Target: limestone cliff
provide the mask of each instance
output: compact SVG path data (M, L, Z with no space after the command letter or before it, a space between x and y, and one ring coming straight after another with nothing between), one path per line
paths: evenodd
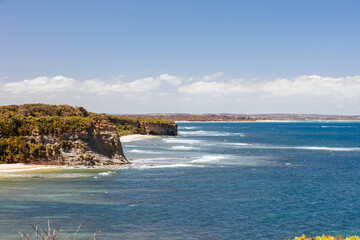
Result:
M173 136L177 135L177 124L162 123L150 122L144 122L145 129L147 134L154 135L169 135Z
M60 137L48 135L27 136L28 141L45 146L46 154L41 158L28 161L34 164L50 164L54 165L81 166L94 166L111 165L128 164L130 163L126 158L123 152L119 135L114 126L110 125L101 125L90 129L86 132L68 133Z
M79 165L86 166L127 164L129 163L124 155L120 140L120 136L132 134L171 135L177 135L177 125L175 122L156 119L148 119L130 118L121 116L104 114L92 113L81 107L74 107L66 105L25 104L21 105L0 106L0 163L21 163L44 164L67 165Z

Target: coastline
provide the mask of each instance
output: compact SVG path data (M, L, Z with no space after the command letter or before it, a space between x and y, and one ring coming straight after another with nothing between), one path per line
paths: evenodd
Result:
M10 163L8 164L0 164L0 173L6 173L21 172L39 170L45 169L64 168L64 166L54 165L38 165L34 164L16 163ZM141 139L148 138L157 137L153 135L148 135L132 134L134 135L129 135L120 137L120 140L122 143L136 141ZM102 166L100 167L93 167L96 168L101 168ZM110 166L107 166L103 168L107 168ZM88 167L83 167L86 168Z
M9 164L0 164L0 173L20 172L25 171L29 171L45 169L58 168L61 166L49 165L37 165L33 164L15 163L11 163Z
M121 143L136 141L142 139L146 138L150 138L159 137L155 135L145 135L137 134L133 134L131 135L121 136L120 139Z
M256 120L250 121L244 120L246 121L174 121L177 123L218 123L216 122L223 123L227 122L232 123L254 123L259 122L257 123L270 122L360 122L360 120L319 120L313 119L315 120Z

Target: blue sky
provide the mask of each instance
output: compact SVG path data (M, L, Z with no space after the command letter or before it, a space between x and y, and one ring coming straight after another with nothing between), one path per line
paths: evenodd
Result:
M295 1L258 0L218 1L183 0L179 1L136 0L126 1L42 1L0 0L0 104L18 104L32 102L81 105L92 111L118 113L182 112L199 113L205 112L262 113L278 112L299 113L359 114L360 110L360 63L360 0L335 1L331 0Z

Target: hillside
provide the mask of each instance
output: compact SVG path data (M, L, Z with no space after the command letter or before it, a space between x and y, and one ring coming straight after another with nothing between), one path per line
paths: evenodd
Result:
M171 121L155 119L143 119L92 113L81 107L74 107L66 105L26 104L24 105L18 105L4 106L0 107L0 163L21 163L73 165L84 165L88 166L97 165L122 164L129 163L124 155L119 137L131 134L177 135L177 124Z

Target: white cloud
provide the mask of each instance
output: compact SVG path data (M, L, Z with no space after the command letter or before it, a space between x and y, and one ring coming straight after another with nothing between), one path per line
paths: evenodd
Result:
M139 79L129 82L118 81L114 83L107 83L103 81L97 80L89 80L82 82L78 82L79 90L86 92L97 93L95 94L105 95L113 93L130 92L148 92L154 90L159 86L160 82L152 77L146 77L148 78Z
M225 74L221 72L216 72L218 73L208 74L210 75L205 75L202 79L205 81L209 81L223 76Z
M27 79L23 81L19 82L9 82L4 84L4 90L13 94L28 93L35 93L44 92L48 93L53 92L60 92L74 88L76 81L71 78L67 78L63 76L57 76L52 78L46 77L39 77L32 79Z
M351 97L357 97L360 91L360 76L344 77L336 78L317 76L319 75L304 75L292 80L281 78L269 81L253 82L240 79L234 79L229 81L215 82L217 81L208 82L200 81L179 87L179 92L194 94L208 93L227 94L239 94L248 93L259 95L285 96L298 95L329 95L338 96L346 98Z
M215 93L219 94L236 93L246 92L249 90L244 86L241 84L242 80L231 80L233 81L225 82L208 82L200 81L187 85L181 86L178 90L181 92L200 94L203 93Z
M335 78L318 76L319 75L303 75L293 80L283 79L277 79L273 81L268 81L258 85L259 90L265 92L273 94L284 95L297 95L301 94L306 95L331 95L347 97L352 96L356 96L360 91L360 76L346 77Z
M165 92L161 92L155 95L162 97L169 96L169 93Z
M161 75L160 75L157 79L161 81L165 81L170 84L175 85L180 85L182 82L182 78L176 76L172 76L167 74L163 74Z
M215 81L194 80L194 78L188 78L183 82L184 78L167 74L163 74L158 77L147 77L127 82L123 81L109 82L93 79L95 80L78 81L63 76L47 77L39 77L18 82L5 82L3 85L3 91L14 94L52 93L76 90L77 92L92 93L103 95L109 95L115 93L153 93L163 95L171 90L174 91L174 86L179 86L175 90L181 93L196 94L210 93L223 95L224 94L248 94L280 96L284 97L294 95L328 95L344 97L358 97L360 90L360 76L352 76L335 78L316 75L306 75L300 76L294 79L281 78L265 81L253 81L241 79L234 79L226 81ZM223 74L215 73L217 74L207 75L207 79L211 79L211 76ZM190 79L193 82L186 84Z
M61 76L52 77L38 77L33 79L29 79L19 82L8 82L4 84L4 90L12 94L18 94L45 93L49 93L73 90L102 95L106 95L114 93L131 92L150 92L155 91L162 86L166 89L170 87L165 85L175 86L180 85L182 81L182 78L167 74L163 74L158 77L149 77L138 79L128 82L123 81L109 82L98 80L97 79L82 81L75 81L74 79Z
M96 79L81 81L62 76L50 77L39 77L16 82L7 80L0 82L0 96L2 104L17 104L33 102L42 102L56 104L69 104L87 107L90 111L96 108L100 112L104 109L113 113L167 112L224 112L247 113L291 112L308 113L357 114L360 110L360 76L336 77L327 77L316 75L304 75L293 79L285 78L279 78L265 81L241 79L215 79L213 74L201 78L174 76L167 74L152 76L132 80L116 78L111 81Z

